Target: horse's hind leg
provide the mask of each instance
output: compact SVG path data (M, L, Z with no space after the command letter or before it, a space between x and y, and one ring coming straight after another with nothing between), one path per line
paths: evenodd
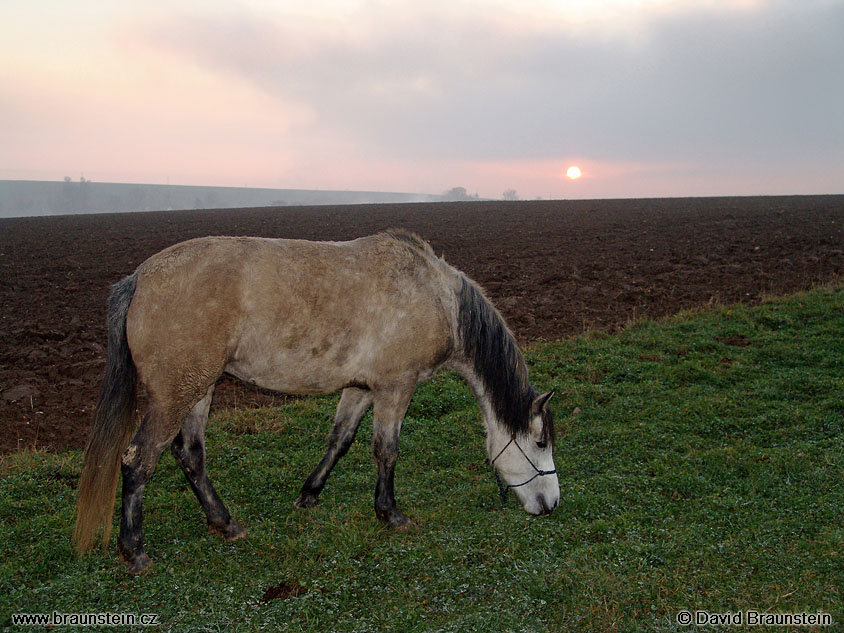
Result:
M121 469L123 481L122 494L122 516L120 534L117 547L120 558L126 562L130 573L139 574L147 570L151 562L144 550L142 532L142 501L145 487L152 475L162 452L172 440L178 426L171 423L168 416L152 406L145 416L135 435L122 457Z
M298 508L314 507L318 502L318 496L324 487L328 476L337 462L348 450L355 437L361 419L372 402L372 394L369 390L349 387L343 390L335 417L334 425L328 439L326 453L319 464L306 480L298 497L293 505Z
M181 429L172 442L171 450L184 473L206 516L209 528L222 536L227 540L233 540L245 536L246 532L231 516L215 490L207 474L206 467L204 434L214 388L212 384L203 398L194 406L186 417Z

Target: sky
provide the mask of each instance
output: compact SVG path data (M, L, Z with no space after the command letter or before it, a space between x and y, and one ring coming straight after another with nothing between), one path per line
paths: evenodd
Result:
M59 180L65 176L96 181L441 193L456 186L490 199L514 189L522 199L844 193L844 0L440 0L412 1L326 0L153 0L104 3L98 0L1 0L0 5L0 179ZM573 181L565 172L575 164L583 174Z

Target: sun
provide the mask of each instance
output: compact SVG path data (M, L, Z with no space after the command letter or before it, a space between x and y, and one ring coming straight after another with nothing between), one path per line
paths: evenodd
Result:
M582 173L580 168L574 165L567 168L566 175L570 180L575 180L581 177Z

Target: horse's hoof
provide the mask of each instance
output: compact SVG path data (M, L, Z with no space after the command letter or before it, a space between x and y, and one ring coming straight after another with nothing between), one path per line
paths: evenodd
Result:
M408 530L412 524L410 520L399 510L396 508L386 512L378 512L376 513L379 520L388 525L388 527L399 530L404 531Z
M409 519L405 517L404 522L396 524L391 524L391 528L401 532L406 532L410 530L413 526L413 522Z
M128 573L134 576L142 574L146 572L150 569L152 562L148 555L144 551L137 552L123 547L118 541L117 551L119 559L125 563Z
M134 577L148 572L152 565L152 561L146 553L142 552L129 558L121 551L119 551L119 557L126 565L127 572Z
M317 506L319 502L317 495L301 493L297 499L293 502L293 506L298 509L303 509L312 508Z
M232 519L229 524L222 526L217 526L209 524L209 531L220 536L225 540L231 542L247 536L247 530L240 525L236 520Z
M148 572L152 566L152 561L146 553L141 553L140 555L135 557L131 562L127 563L127 569L130 575L136 576Z

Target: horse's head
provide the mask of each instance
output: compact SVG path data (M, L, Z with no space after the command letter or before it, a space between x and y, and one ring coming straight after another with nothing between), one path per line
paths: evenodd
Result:
M501 490L512 489L527 512L535 515L550 514L559 503L560 493L558 480L552 454L554 439L553 417L547 404L555 392L551 391L535 398L531 405L529 426L526 433L518 435L511 434L503 425L491 425L487 437L486 448L491 463L507 485Z

